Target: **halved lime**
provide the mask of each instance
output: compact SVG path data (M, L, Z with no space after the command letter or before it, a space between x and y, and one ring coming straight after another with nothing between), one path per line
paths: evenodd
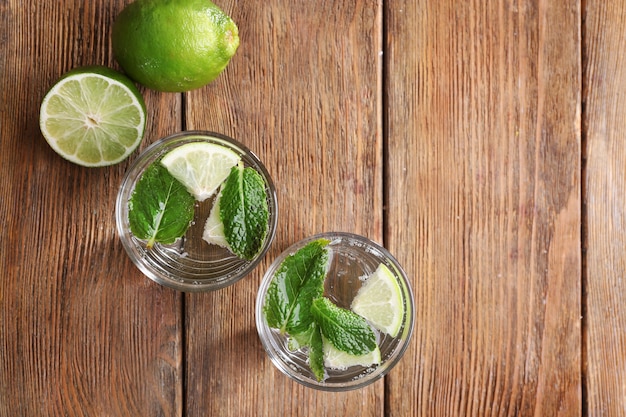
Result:
M64 158L79 165L90 167L113 165L127 158L140 143L144 135L146 122L146 108L142 95L130 79L110 68L99 66L77 68L67 73L57 81L43 99L40 110L40 128L44 137L53 149Z
M375 328L393 337L396 337L402 325L404 314L404 309L402 293L401 289L394 275L385 264L380 264L374 273L366 279L362 286L353 300L351 308L354 312L360 315L370 322Z
M232 150L219 145L206 142L192 142L183 145L169 152L162 158L161 162L175 178L179 180L198 201L203 201L212 196L228 176L231 170L240 160L240 156Z
M323 346L324 366L328 368L343 370L353 366L361 366L366 367L381 363L381 354L378 345L374 350L362 355L352 355L336 348L332 343L322 336Z

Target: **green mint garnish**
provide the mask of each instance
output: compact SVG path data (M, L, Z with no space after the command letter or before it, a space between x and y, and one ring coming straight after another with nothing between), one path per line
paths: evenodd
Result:
M240 162L237 166L233 167L223 186L221 194L220 217L224 225L225 238L234 254L244 259L252 259L259 251L264 241L268 227L269 211L267 201L267 195L263 178L257 171L250 167L244 168Z
M322 335L321 331L318 326L314 324L313 329L309 343L309 365L318 382L321 381L325 378L324 365L324 361L323 344Z
M276 272L268 289L263 310L269 326L275 328L296 338L299 344L305 345L314 324L313 316L310 311L311 303L323 294L325 277L329 260L329 253L326 247L329 241L325 239L319 239L309 243L295 253L288 256L281 264Z
M157 242L168 244L183 236L193 219L195 199L178 180L173 177L158 161L147 168L138 181L129 201L129 222L131 231L137 238L147 240L147 248L150 249Z
M313 301L311 307L311 312L315 321L320 328L323 335L338 349L353 355L363 355L372 351L377 347L376 338L374 332L364 318L349 310L339 307L326 297L320 297Z
M289 336L288 345L290 350L308 347L309 365L317 381L323 381L325 377L324 362L324 337L338 350L357 356L368 354L377 348L376 337L371 327L364 318L348 309L341 308L324 296L324 283L328 270L331 255L327 246L331 241L324 239L317 239L285 258L273 276L264 301L263 312L269 327L277 329L283 334Z

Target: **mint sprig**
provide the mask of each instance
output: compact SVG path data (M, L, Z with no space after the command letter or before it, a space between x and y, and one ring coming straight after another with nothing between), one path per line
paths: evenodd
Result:
M147 168L137 182L129 201L129 224L131 231L136 237L147 241L146 245L149 250L156 243L171 244L184 235L193 219L195 199L178 180L173 177L167 170L158 163L154 163Z
M279 329L281 333L289 336L289 349L308 348L309 365L316 379L321 382L325 377L323 337L337 349L355 356L364 355L373 351L378 347L374 331L364 318L350 310L339 307L324 295L324 282L328 271L331 254L327 246L330 242L325 239L319 239L309 243L284 259L273 276L267 292L263 307L263 312L269 327Z
M324 291L324 283L330 259L330 254L326 246L331 242L326 239L319 239L309 243L298 251L286 257L274 275L267 292L263 309L265 317L270 327L280 329L281 333L289 335L291 348L308 347L309 357L309 365L316 379L320 381L325 378L324 365L322 333L311 312L311 305L315 299L321 297Z

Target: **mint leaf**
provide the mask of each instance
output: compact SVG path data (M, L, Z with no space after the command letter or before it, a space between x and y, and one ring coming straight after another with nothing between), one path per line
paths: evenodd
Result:
M148 167L137 182L134 190L129 201L129 221L131 232L139 239L147 240L147 248L150 249L157 242L168 244L183 236L193 219L195 199L178 180L173 177L158 161Z
M292 350L297 350L303 347L311 346L310 345L313 333L319 330L314 321L311 321L310 326L306 330L291 334L289 338L289 348Z
M376 338L374 332L364 318L349 310L339 307L326 297L321 297L314 300L311 305L311 312L322 333L337 349L353 355L363 355L372 351L377 347Z
M321 381L325 378L323 343L321 331L318 326L314 324L308 346L309 346L309 365L315 376L317 381Z
M288 350L295 351L304 347L308 347L308 363L314 375L318 381L322 381L325 377L324 352L324 348L322 334L318 325L313 321L307 331L291 335L288 340Z
M324 239L319 239L309 243L301 249L285 258L275 273L268 289L263 309L268 325L292 336L301 344L306 344L306 337L299 337L299 335L310 332L314 322L310 309L313 299L320 297L324 290L324 281L330 256L326 247L330 241Z
M267 201L267 195L263 178L257 171L250 167L244 168L241 163L232 168L223 186L220 207L220 217L224 225L225 238L234 254L244 259L252 259L259 251L264 241L267 232L269 213Z

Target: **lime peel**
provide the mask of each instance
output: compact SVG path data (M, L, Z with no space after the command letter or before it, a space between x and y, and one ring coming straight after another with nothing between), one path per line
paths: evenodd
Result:
M114 57L130 78L145 86L154 90L168 92L182 92L197 89L211 82L221 74L237 50L240 42L237 25L228 15L210 0L136 0L127 5L118 15L112 27L112 48Z

